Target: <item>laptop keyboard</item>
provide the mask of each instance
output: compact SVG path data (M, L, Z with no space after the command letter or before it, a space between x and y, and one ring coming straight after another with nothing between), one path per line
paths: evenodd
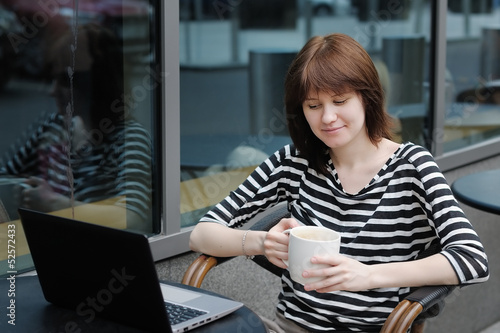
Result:
M165 304L171 325L178 324L190 319L197 317L208 312L199 310L180 305L175 303L165 302Z

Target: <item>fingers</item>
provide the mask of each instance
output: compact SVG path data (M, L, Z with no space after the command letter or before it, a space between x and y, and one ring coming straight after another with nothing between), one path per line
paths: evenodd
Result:
M287 266L281 259L275 257L272 257L268 258L269 261L270 262L276 266L281 268L286 270Z
M28 208L34 208L33 203L40 199L40 186L45 182L42 178L31 176L18 185L22 186L21 197L21 203L23 207Z
M325 268L308 270L303 272L303 276L307 278L312 277L318 277L322 278L320 281L305 285L305 290L315 290L318 292L328 292L341 290L358 291L365 290L370 288L370 266L364 264L339 254L326 257L314 257L310 259L313 264L324 264L328 266Z
M320 293L324 293L329 292L342 290L342 280L335 276L328 276L323 279L317 282L309 284L304 285L304 289L307 291L311 291L313 290Z
M280 262L281 259L288 260L288 236L280 233L276 233L268 232L264 241L264 252L266 256L272 263L277 264L270 259L276 257Z
M42 184L44 181L43 179L38 177L32 176L25 180L23 184L28 185L32 187L38 186Z
M281 220L280 222L284 227L283 231L284 230L300 226L301 225L296 219L292 218L285 218Z
M283 260L288 260L288 245L289 239L288 235L282 233L282 231L288 229L289 223L282 220L278 225L273 228L267 233L263 243L265 255L271 263L281 268L285 269L287 267Z
M320 264L332 266L337 266L341 264L346 261L345 257L339 254L333 254L335 255L321 256L315 256L311 258L311 263L316 264Z
M288 249L289 235L282 232L284 231L301 225L294 218L290 218L283 219L267 233L264 242L264 251L265 255L271 263L281 268L286 269L287 265L282 260L288 260Z
M306 271L302 274L304 278L308 278L319 277L323 279L313 283L309 283L304 285L304 289L309 291L314 290L318 292L329 292L333 291L342 290L342 284L344 281L344 274L339 271L335 266L326 268Z
M288 236L280 232L270 231L266 235L263 245L266 256L276 256L282 259L287 259L288 255L288 243L289 239Z
M27 186L23 186L23 190L21 192L21 202L23 206L27 208L31 208L31 204L33 193L33 192L37 190L33 187L29 185L25 185Z
M270 230L270 231L274 232L278 232L281 233L286 230L289 229L299 226L301 226L300 225L296 219L292 218L283 218L285 219L281 219L279 223Z

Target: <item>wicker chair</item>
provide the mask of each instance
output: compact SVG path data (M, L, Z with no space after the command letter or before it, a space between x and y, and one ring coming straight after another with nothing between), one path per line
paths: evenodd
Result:
M403 300L400 302L387 319L380 333L407 333L411 327L410 333L418 333L423 332L424 328L425 319L434 317L440 313L444 305L444 300L453 290L455 286L428 286L417 288ZM200 288L205 277L212 268L235 257L215 257L202 254L190 264L183 277L182 283L188 285ZM261 230L268 231L283 218L289 217L289 212L283 207L263 217L250 228L252 230ZM281 276L282 269L270 263L265 256L255 256L252 260L260 266L278 276Z

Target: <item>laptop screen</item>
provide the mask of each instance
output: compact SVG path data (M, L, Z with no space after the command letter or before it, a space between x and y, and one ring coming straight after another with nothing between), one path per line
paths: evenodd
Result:
M98 316L150 331L171 332L156 271L147 238L143 235L91 224L33 211L20 209L19 213L45 298L53 304L73 310L88 324Z

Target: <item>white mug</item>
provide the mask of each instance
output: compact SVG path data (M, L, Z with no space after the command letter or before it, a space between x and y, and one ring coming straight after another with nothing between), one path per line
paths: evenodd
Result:
M289 235L288 261L283 260L288 267L292 280L302 284L317 282L325 277L318 277L304 278L302 274L304 270L318 269L328 267L328 265L311 263L312 256L324 256L338 254L340 249L340 234L328 228L315 226L301 226L283 231Z

